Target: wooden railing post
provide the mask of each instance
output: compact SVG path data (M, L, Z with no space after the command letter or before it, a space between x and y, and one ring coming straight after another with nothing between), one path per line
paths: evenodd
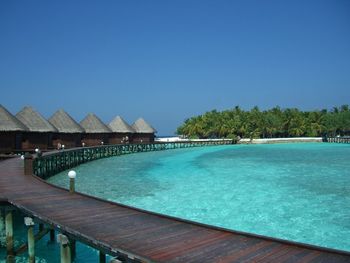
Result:
M25 153L24 158L24 174L27 175L32 175L33 173L33 157L29 152Z

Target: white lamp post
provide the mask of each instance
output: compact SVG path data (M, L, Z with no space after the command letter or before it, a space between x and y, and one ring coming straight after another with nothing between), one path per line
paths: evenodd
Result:
M39 148L36 148L35 151L37 157L41 157L42 154Z
M73 170L72 170L68 172L68 176L70 180L70 188L69 188L71 193L74 193L75 191L75 184L76 172Z

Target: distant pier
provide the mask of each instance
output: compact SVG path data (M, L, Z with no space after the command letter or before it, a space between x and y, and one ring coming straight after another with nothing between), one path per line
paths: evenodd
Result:
M334 143L344 143L349 144L350 142L350 136L346 136L342 137L338 136L340 137L325 137L324 140L325 142Z

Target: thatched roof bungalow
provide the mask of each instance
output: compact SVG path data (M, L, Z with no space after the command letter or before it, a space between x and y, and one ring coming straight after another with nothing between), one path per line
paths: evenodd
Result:
M154 141L156 130L142 118L137 119L132 125L132 127L135 131L136 132L134 135L133 139L133 143L153 143Z
M31 150L37 148L45 150L45 149L52 148L52 137L53 133L57 132L57 129L48 122L41 114L36 111L31 107L25 106L21 111L16 114L16 118L28 127L29 131L24 133L23 132L22 145L22 150Z
M22 133L29 129L14 116L4 107L0 103L0 153L9 153L15 150L21 150L22 137Z
M116 116L108 125L108 126L112 131L112 133L109 138L109 142L110 144L131 143L134 135L135 131L122 117L118 116Z
M80 122L80 126L86 131L83 135L82 142L87 146L94 146L104 144L108 144L109 142L109 136L112 132L110 128L105 125L95 114L91 113L90 113Z
M67 148L71 148L81 146L82 135L85 131L69 114L62 109L60 109L53 114L48 120L57 130L58 132L54 133L52 140L53 146L58 149L63 145Z

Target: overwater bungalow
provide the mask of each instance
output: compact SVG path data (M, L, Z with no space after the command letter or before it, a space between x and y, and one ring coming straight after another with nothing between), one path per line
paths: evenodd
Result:
M38 148L44 150L48 149L53 148L52 143L52 135L57 132L57 129L46 120L41 114L36 111L31 107L25 106L21 111L16 114L16 118L28 127L29 131L23 133L22 142L22 150L32 150Z
M61 148L63 144L65 148L70 148L77 147L81 146L82 140L82 135L85 131L69 114L62 109L60 109L53 114L48 120L57 130L58 132L54 133L52 139L52 143L55 148Z
M95 114L91 113L90 113L80 122L80 126L86 131L83 135L82 142L87 146L94 146L104 144L108 144L109 142L109 136L112 132L110 128L103 123Z
M142 118L137 119L132 125L132 127L135 131L135 133L133 137L133 142L136 143L150 143L154 142L155 134L157 131L149 124Z
M108 125L108 126L112 131L109 138L109 142L110 144L131 143L133 139L133 135L135 134L135 130L121 117L120 116L116 116Z
M14 116L4 107L0 103L0 153L10 153L16 150L21 150L22 136L23 132L29 131L27 130L29 129Z

